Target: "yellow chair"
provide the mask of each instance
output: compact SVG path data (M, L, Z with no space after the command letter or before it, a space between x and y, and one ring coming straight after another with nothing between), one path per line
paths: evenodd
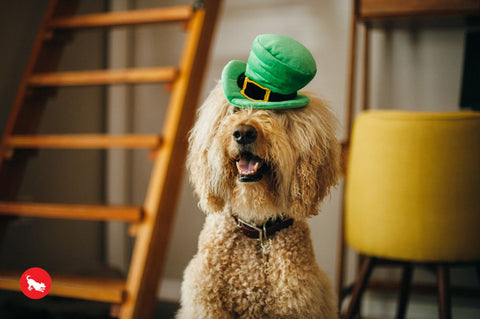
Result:
M388 111L370 111L359 115L354 124L347 170L345 202L345 227L347 243L365 257L354 287L351 300L345 318L352 318L358 311L361 297L374 266L385 260L397 262L405 266L402 281L397 318L404 318L412 272L411 264L422 264L436 267L438 277L440 318L451 318L448 266L460 263L475 263L478 267L480 259L480 113L470 112L442 113L431 113Z

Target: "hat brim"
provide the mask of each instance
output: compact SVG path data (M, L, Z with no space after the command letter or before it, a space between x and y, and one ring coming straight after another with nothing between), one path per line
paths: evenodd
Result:
M264 109L276 109L299 108L308 105L309 101L309 97L300 93L297 94L296 98L289 100L275 102L255 101L249 99L242 94L237 82L238 77L246 70L246 63L242 61L232 60L224 68L222 74L221 81L224 93L229 103L239 107L245 108L248 107Z

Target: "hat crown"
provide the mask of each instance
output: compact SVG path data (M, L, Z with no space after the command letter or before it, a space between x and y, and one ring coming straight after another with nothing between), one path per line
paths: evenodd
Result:
M245 76L253 80L261 85L270 89L275 92L283 94L290 94L295 92L307 85L311 81L317 72L315 60L309 50L304 46L295 40L282 35L272 34L264 34L256 37L253 43L246 67Z

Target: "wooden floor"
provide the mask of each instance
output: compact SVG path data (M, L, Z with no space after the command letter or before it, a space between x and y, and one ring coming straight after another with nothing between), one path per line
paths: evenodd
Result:
M20 292L0 291L0 318L5 319L28 319L32 318L39 319L112 319L109 313L110 307L103 303L98 303L48 296L40 300L31 300L26 297ZM180 306L176 303L159 301L157 304L154 319L172 319Z

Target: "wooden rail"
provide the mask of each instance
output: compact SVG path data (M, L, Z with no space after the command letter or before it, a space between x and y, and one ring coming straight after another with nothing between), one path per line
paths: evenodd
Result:
M6 138L6 145L15 148L62 148L66 149L89 148L147 148L154 149L160 147L162 140L161 136L155 135L103 135L87 134L85 135L14 135Z
M155 9L138 10L119 12L104 13L83 15L75 16L64 18L59 17L50 21L47 27L61 29L86 28L111 27L144 24L168 22L180 22L189 20L193 14L193 10L191 6L175 6L175 7Z
M50 274L52 281L51 289L48 295L81 299L115 303L122 303L125 299L125 283L123 280L115 279L93 278ZM6 272L2 271L0 274L0 289L16 291L20 291L20 283L21 273L13 272Z
M144 68L120 70L99 70L87 71L65 72L38 73L33 75L29 78L28 85L36 87L78 86L84 86L101 85L123 83L140 83L159 82L168 83L175 80L178 70L174 67L159 67L157 68Z
M132 206L111 206L89 205L59 204L36 203L16 202L0 202L0 214L5 215L52 218L65 219L99 220L101 221L108 220L118 220L130 222L137 222L141 221L143 214L142 207Z

